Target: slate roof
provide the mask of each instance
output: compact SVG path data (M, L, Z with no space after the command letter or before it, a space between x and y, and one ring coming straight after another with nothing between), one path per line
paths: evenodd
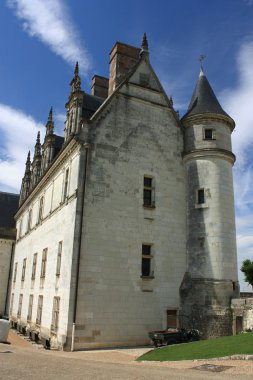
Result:
M230 117L222 108L207 79L203 71L201 70L198 81L192 96L188 109L186 113L182 119L191 116L199 114L210 113L218 114Z
M104 101L105 99L95 96L84 93L83 105L82 112L82 116L87 119L89 119L96 111Z
M19 195L10 193L2 192L0 192L0 228L15 228L15 224L14 217L18 209L19 199Z
M56 157L61 149L64 142L64 137L57 135L55 135L55 146L54 157Z

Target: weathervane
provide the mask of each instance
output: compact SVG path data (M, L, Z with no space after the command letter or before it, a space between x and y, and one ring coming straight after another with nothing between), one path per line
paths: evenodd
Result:
M203 62L206 57L206 55L201 54L199 57L200 66L203 71Z

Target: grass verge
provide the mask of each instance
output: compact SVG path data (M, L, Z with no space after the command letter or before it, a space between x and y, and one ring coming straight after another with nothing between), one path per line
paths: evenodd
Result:
M197 359L204 359L215 358L239 354L253 354L253 333L246 333L238 335L219 338L208 340L163 347L147 353L136 359L139 361L173 361Z

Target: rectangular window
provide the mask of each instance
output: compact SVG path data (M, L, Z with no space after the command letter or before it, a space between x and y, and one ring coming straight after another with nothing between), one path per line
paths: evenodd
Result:
M43 297L41 294L38 298L37 314L36 323L38 325L42 324L41 323L42 317L43 301Z
M27 259L25 257L23 260L22 274L21 277L21 281L24 282L25 278L26 267L26 263Z
M51 326L51 330L55 332L57 332L58 328L59 320L60 302L60 297L54 297L53 302L52 322Z
M33 301L33 295L30 295L29 298L29 302L28 311L27 320L29 323L32 319L32 315Z
M30 231L31 230L32 216L32 210L29 210L28 215L27 227L27 231Z
M143 206L150 207L154 207L154 193L153 182L153 178L144 176L144 180L143 197Z
M13 281L15 284L16 280L17 272L18 263L16 262L14 268L14 272Z
M205 193L204 189L198 189L197 194L197 204L204 204L205 202Z
M22 229L23 219L20 220L19 230L18 237L21 238L22 233Z
M23 295L24 294L20 294L19 297L19 301L17 315L19 318L21 315L22 309Z
M149 74L141 73L139 75L139 81L140 85L144 87L148 87L149 86L150 78Z
M46 269L47 255L47 248L45 248L44 250L43 248L42 257L41 270L41 274L40 276L41 278L45 278L46 273Z
M210 128L205 128L204 131L204 139L207 140L214 140L215 138L215 130Z
M152 253L151 255L152 245L150 244L143 244L142 247L142 272L141 276L144 277L153 277L153 272L151 269Z
M32 272L31 276L31 280L35 280L36 273L37 261L37 254L36 252L33 256Z
M44 200L44 199L43 195L40 199L39 206L38 221L38 223L42 221L43 217Z
M14 300L14 293L12 293L11 296L11 298L9 310L9 315L11 316L12 315Z
M56 276L60 276L61 264L62 247L62 242L61 240L58 244L58 250L57 259L56 272Z
M66 169L64 181L63 197L63 201L65 201L67 197L68 193L68 189L69 173L69 169Z

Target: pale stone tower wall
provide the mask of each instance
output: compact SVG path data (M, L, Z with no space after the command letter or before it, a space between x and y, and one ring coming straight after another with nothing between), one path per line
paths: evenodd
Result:
M89 160L87 170L86 192L83 216L83 224L75 340L74 349L117 346L138 345L149 342L148 331L167 328L167 310L179 310L179 294L178 290L186 268L185 255L186 234L185 203L185 178L181 155L183 148L183 137L176 118L147 63L143 61L129 80L100 112L98 116L91 119ZM151 276L142 276L142 244L152 244ZM143 207L143 184L144 176L153 177L153 207ZM145 88L139 84L140 74L149 76L149 88Z
M230 304L231 298L235 297L239 291L237 272L236 241L234 205L232 168L235 158L231 150L231 133L234 127L234 122L216 103L213 112L205 112L204 105L195 115L193 111L182 120L185 131L185 149L183 158L187 177L187 269L184 280L180 288L181 300L181 314L182 324L199 329L207 337L232 334L232 330ZM206 95L199 92L199 100L201 104L201 97ZM211 98L211 106L216 101ZM207 129L209 134L205 135Z

